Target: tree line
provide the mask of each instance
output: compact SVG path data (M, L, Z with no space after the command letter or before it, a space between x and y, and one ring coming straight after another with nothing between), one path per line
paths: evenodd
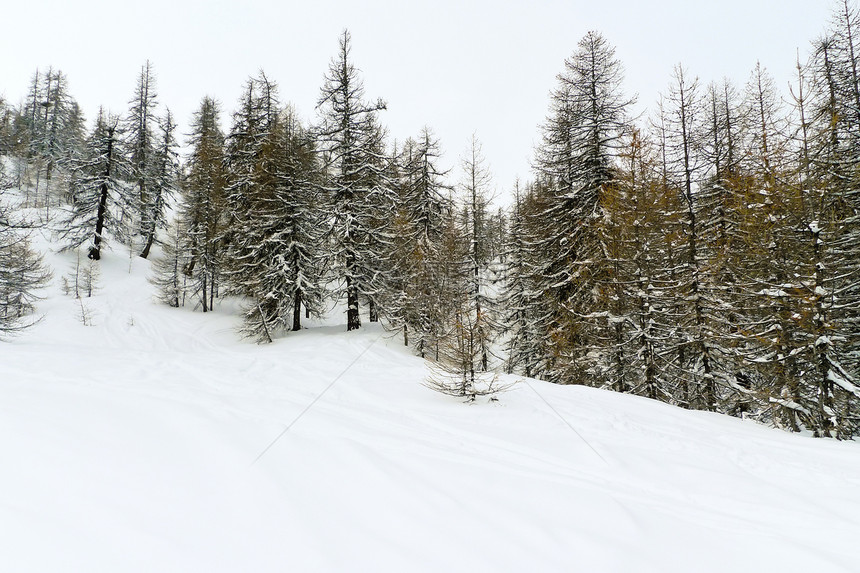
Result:
M159 106L153 67L144 64L125 116L100 112L90 133L60 71L36 74L26 99L17 108L0 101L0 149L4 187L18 186L28 207L45 207L45 218L73 249L82 247L97 261L107 238L125 243L145 258L159 244L152 280L163 303L213 311L220 296L243 297L243 334L266 343L341 301L348 331L360 328L363 320L380 321L420 355L442 365L445 375L434 380L434 388L471 399L491 388L493 370L632 393L685 407L754 418L792 431L809 430L819 436L849 438L860 432L860 87L857 8L842 0L805 61L797 60L797 75L788 94L780 94L764 67L757 65L743 87L727 81L703 85L679 64L650 118L631 118L634 99L624 94L622 66L608 40L595 31L584 35L557 78L533 161L533 179L516 186L511 209L491 211L493 184L477 139L473 138L455 177L438 164L442 146L429 129L393 144L380 118L387 103L368 98L350 56L350 33L343 32L321 88L315 123L306 124L281 100L277 84L261 72L247 81L225 131L220 103L205 97L192 118L186 158L180 158L174 117ZM30 293L46 280L39 257L20 240L5 242L0 251L35 268L31 281L2 279L5 314L23 314L11 293ZM10 217L0 217L0 238L12 236Z

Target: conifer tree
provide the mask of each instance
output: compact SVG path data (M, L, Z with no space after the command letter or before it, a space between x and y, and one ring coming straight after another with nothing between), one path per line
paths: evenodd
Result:
M245 221L244 225L231 233L227 259L230 290L249 298L243 330L245 334L262 342L271 342L276 331L301 329L302 304L308 313L318 316L325 295L319 264L319 213L315 208L312 193L317 176L314 149L309 135L301 126L291 109L279 115L276 105L271 105L275 85L260 81L259 103L251 106L261 110L264 120L257 150L246 158L253 161L248 176L240 186L242 195L232 197L233 204L245 206L245 210L235 219ZM238 124L250 125L246 118ZM276 114L267 120L268 113ZM253 99L256 90L250 90Z
M14 144L14 123L15 111L1 95L0 97L0 155L4 156L11 154Z
M717 380L721 373L718 367L720 349L714 344L716 330L713 324L715 301L709 288L713 283L707 273L706 256L703 240L702 212L695 189L705 165L698 151L702 117L702 102L698 89L698 79L690 80L685 70L679 65L675 69L669 92L665 126L667 169L673 186L677 188L683 200L683 248L676 278L677 313L680 319L678 342L676 346L677 372L680 392L677 398L681 404L691 408L718 409Z
M541 175L547 179L546 209L541 217L547 224L534 248L543 252L544 268L535 274L543 279L539 289L546 293L547 307L537 313L543 340L544 364L540 367L552 381L595 383L603 353L598 350L600 331L606 329L605 316L593 297L595 282L606 268L603 259L605 251L599 223L605 189L613 179L613 161L628 123L625 111L631 102L621 91L622 69L613 49L600 34L591 31L579 42L577 50L565 63L565 70L559 77L559 87L552 93L550 116L543 128L543 139L537 154L536 165Z
M731 413L734 407L755 415L764 410L753 400L766 400L791 383L786 378L796 376L791 365L793 353L791 310L785 299L785 293L793 289L796 272L796 257L799 247L795 230L799 206L797 190L788 184L787 145L778 96L766 71L758 64L746 85L742 110L743 140L738 148L743 154L728 182L733 194L731 239L720 245L724 250L711 256L712 279L719 286L729 283L732 287L723 300L725 311L714 316L727 322L718 326L724 350L732 352L734 376L724 379L735 391L735 399L727 404Z
M537 328L538 322L536 314L543 307L540 303L539 279L534 269L542 267L539 254L530 248L531 238L530 231L538 226L530 223L530 218L543 210L535 205L540 192L537 183L528 184L523 191L517 182L514 194L515 200L510 217L510 228L506 243L506 259L503 296L502 302L506 312L503 333L506 338L505 348L506 358L505 370L509 373L518 373L529 377L533 376L540 361L540 334Z
M856 198L858 194L857 109L856 14L845 1L835 17L830 33L818 41L810 67L813 72L809 95L805 97L802 116L808 118L802 125L803 140L798 172L801 178L803 220L798 225L803 247L796 273L801 287L792 292L800 327L793 351L800 374L795 396L780 402L784 406L789 405L805 425L821 436L845 438L857 434L860 392L858 360L860 309L860 236Z
M470 343L475 345L479 354L481 371L487 371L493 330L498 321L493 316L496 304L489 295L487 281L489 257L489 239L486 234L487 222L487 205L489 201L491 177L477 139L473 134L469 147L462 161L462 177L460 189L465 206L466 217L465 226L468 245L468 273L470 277L469 298L469 317L459 317L460 322L469 326L469 335Z
M189 279L188 294L196 298L204 313L213 310L214 300L218 291L221 273L220 262L221 235L224 224L225 215L223 210L225 182L224 163L224 137L219 124L219 105L212 99L206 96L192 119L190 142L191 152L187 162L187 174L183 182L179 221L186 234L186 249L191 253L183 271Z
M16 333L33 323L25 321L27 315L31 313L38 298L38 290L49 282L51 275L45 264L41 255L33 249L28 234L32 227L30 223L14 215L5 200L0 189L0 337Z
M167 109L164 117L158 120L154 147L152 151L151 176L148 188L148 201L142 212L141 230L145 240L143 249L139 255L143 258L147 258L152 246L156 241L158 230L167 228L167 212L168 202L178 193L181 169L180 164L178 146L175 135L177 125L174 120L172 113Z
M335 294L347 298L347 330L358 329L361 324L359 309L361 299L366 299L371 305L371 320L388 278L382 258L390 239L386 226L393 218L394 197L385 173L386 160L382 140L384 133L377 120L377 112L385 108L384 102L368 103L364 101L363 83L350 59L350 34L345 30L339 39L338 54L330 64L317 106L320 116L317 137L325 160L322 190L329 198L331 214L327 240L332 249L331 259L337 265L340 285Z
M142 67L138 79L133 99L129 102L131 107L125 120L125 145L131 166L130 178L137 189L136 203L139 209L135 216L137 220L137 232L142 238L144 246L140 253L140 257L147 258L156 237L157 229L164 226L164 207L165 195L171 193L175 185L166 175L170 168L165 161L169 163L176 154L176 145L173 133L175 126L168 112L166 123L162 125L161 142L156 142L156 132L158 121L155 115L157 104L156 80L150 63L148 60ZM159 183L166 184L168 188L160 187ZM155 151L159 146L159 154Z
M261 71L257 77L249 79L245 84L239 107L233 115L233 123L226 140L225 156L227 183L225 194L228 210L228 226L225 232L230 257L241 256L242 246L241 236L244 230L253 225L255 195L271 194L272 178L272 157L261 157L262 150L267 141L271 141L272 133L279 120L280 103L278 97L278 87Z
M613 190L622 196L613 202L621 208L613 210L612 221L620 238L622 252L620 274L615 280L621 287L618 297L626 302L626 320L616 325L616 343L622 346L614 351L621 354L627 363L626 380L616 373L614 377L628 384L630 392L663 401L671 401L671 384L660 354L674 334L666 328L674 322L668 315L673 305L668 304L665 287L671 285L669 278L672 273L670 254L674 249L673 229L677 228L677 219L680 211L678 195L660 176L655 148L636 129L631 135L627 147L620 155L619 178Z
M121 233L120 221L129 214L135 204L125 185L130 166L121 152L120 145L122 136L118 118L100 110L94 129L87 140L83 156L74 162L70 192L71 208L64 232L71 248L76 248L85 242L91 241L87 256L95 261L101 259L101 250L107 239L106 232Z
M445 173L437 166L440 150L439 142L434 138L428 128L424 128L418 140L408 139L395 161L400 163L393 178L398 179L399 198L394 230L397 240L392 243L393 251L391 258L397 280L392 286L391 300L386 302L389 320L397 327L403 329L405 345L411 345L422 358L435 346L446 318L440 314L442 305L439 299L446 277L440 276L440 263L445 254L441 251L446 217L453 209L446 194L450 189L444 182Z
M157 288L157 299L168 306L175 307L184 306L187 290L188 278L184 271L190 263L190 252L186 250L185 232L178 221L168 227L165 240L161 242L162 250L161 256L153 261L152 273L148 280Z
M80 108L68 92L68 82L65 75L61 71L51 68L43 75L37 70L33 77L28 95L19 116L19 122L15 129L15 138L26 153L27 158L33 163L36 171L35 192L38 200L43 170L45 175L44 199L46 206L50 201L52 177L57 166L70 167L69 162L72 156L79 152L83 142L84 123Z

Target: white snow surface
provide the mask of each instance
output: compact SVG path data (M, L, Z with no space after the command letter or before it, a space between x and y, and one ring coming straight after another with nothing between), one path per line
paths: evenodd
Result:
M100 291L83 303L93 312L93 326L79 323L77 300L60 294L59 279L71 267L72 254L50 254L56 277L39 306L43 321L0 348L0 570L14 572L279 572L283 571L462 572L853 572L860 571L860 448L858 444L814 439L715 414L686 411L639 397L529 380L502 395L498 403L465 404L422 386L426 366L375 324L347 334L339 316L263 347L238 338L236 304L206 314L157 304L147 277L150 262L108 249L101 263Z

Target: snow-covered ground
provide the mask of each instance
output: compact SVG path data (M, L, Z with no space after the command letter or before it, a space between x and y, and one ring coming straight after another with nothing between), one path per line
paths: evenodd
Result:
M97 294L84 301L93 325L80 324L78 300L60 294L59 280L72 263L72 254L50 255L56 278L39 308L43 322L0 348L0 571L149 572L412 571L713 572L860 572L860 446L787 433L719 415L685 411L645 399L579 387L559 387L536 381L520 383L497 403L464 404L423 387L425 365L374 324L351 334L336 324L314 327L261 347L236 336L236 311L227 305L210 315L156 305L147 278L149 263L115 250L106 252Z

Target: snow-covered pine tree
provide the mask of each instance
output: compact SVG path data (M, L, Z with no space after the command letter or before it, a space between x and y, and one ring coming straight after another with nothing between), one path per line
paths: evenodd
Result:
M501 302L505 312L502 335L505 339L506 372L533 376L537 365L540 361L539 333L537 329L537 319L535 315L542 306L539 300L542 294L538 289L538 281L534 269L542 267L535 258L537 254L530 247L530 237L529 232L535 225L529 225L528 217L543 210L535 207L537 184L528 184L522 191L518 181L514 191L514 203L509 217L510 226L505 247L506 258L504 284Z
M177 220L168 227L165 239L161 243L161 256L153 261L151 274L149 280L156 288L157 293L156 297L159 301L172 307L184 306L186 297L188 278L184 271L190 263L190 251L186 250L185 231Z
M263 242L259 221L259 204L264 196L273 196L275 158L271 152L275 148L269 144L269 153L263 155L262 150L267 139L271 140L273 128L278 120L277 116L279 105L277 88L261 70L259 77L249 78L244 85L238 107L233 114L231 129L226 138L224 155L226 184L224 192L226 211L226 226L222 232L224 238L222 256L225 285L230 293L256 300L255 273L260 261L251 256L250 251ZM258 319L265 322L265 316Z
M604 243L606 271L596 281L596 291L604 309L607 328L601 332L601 345L605 354L602 365L606 386L618 391L634 393L656 399L666 399L657 353L661 340L656 324L661 303L653 290L662 266L661 235L669 228L673 210L669 205L670 194L665 193L656 176L653 151L637 129L624 139L626 146L618 151L615 180L604 188L602 209L604 214L599 223Z
M380 297L386 288L387 271L392 267L382 259L391 239L387 228L394 217L395 197L385 174L386 161L382 141L384 133L377 120L377 112L386 108L382 100L372 103L365 102L363 83L350 59L350 34L345 30L339 39L338 54L330 63L317 105L321 121L315 130L324 160L322 191L330 199L330 223L326 241L332 250L330 258L336 267L340 285L334 293L338 298L345 297L347 305L347 330L358 329L361 324L359 309L362 298L369 302L372 320Z
M392 326L403 329L405 344L411 345L419 356L425 357L429 349L435 348L445 317L440 315L440 285L445 279L439 276L438 266L442 257L441 246L446 214L452 210L447 193L450 189L443 180L448 171L441 171L437 165L440 152L439 142L433 136L429 129L425 127L417 140L407 139L401 152L395 153L396 173L392 174L397 179L399 196L394 228L397 240L392 243L391 261L395 269L396 282L386 302L387 317Z
M678 189L683 200L683 245L675 280L674 296L678 304L677 343L674 350L680 392L676 399L686 407L718 410L718 383L725 378L725 369L721 363L722 349L717 341L718 329L714 322L716 313L723 311L712 287L703 237L705 227L697 193L697 186L704 169L704 163L698 151L702 131L703 108L697 79L690 80L685 70L680 65L675 68L665 111L665 131L667 170L672 185Z
M271 156L261 157L262 149L277 123L280 109L277 84L272 81L261 71L258 76L247 80L244 86L238 109L233 114L232 126L225 143L225 159L227 182L225 193L227 207L228 225L225 231L225 245L228 249L226 270L230 273L242 273L242 269L235 266L243 254L244 236L253 229L253 220L256 215L254 206L255 196L270 193L274 181Z
M10 155L14 146L13 134L14 122L13 124L14 113L13 109L1 95L0 98L0 157L5 157ZM11 181L7 174L6 165L6 160L0 160L0 191L4 190L11 187Z
M291 108L287 109L268 125L266 134L256 155L256 166L247 189L246 202L252 215L241 233L233 233L228 257L231 268L228 278L232 288L250 299L245 314L243 333L262 342L271 342L273 334L278 331L301 329L302 305L310 315L320 315L325 295L320 263L320 213L316 207L313 192L318 174L312 139L299 122Z
M219 124L219 106L212 98L204 97L192 120L189 145L191 149L187 162L187 174L183 181L179 220L180 225L185 231L185 248L190 257L182 272L189 278L188 294L196 299L204 313L213 310L214 300L218 291L220 276L220 238L224 224L224 194L225 184L224 161L224 137Z
M486 320L476 309L474 266L474 244L469 239L473 223L470 210L466 209L460 213L453 209L445 213L440 245L442 256L436 265L435 286L439 296L434 312L442 319L442 328L434 340L435 346L426 353L430 363L430 374L425 381L425 385L442 393L463 398L470 402L481 396L493 396L511 386L498 384L498 374L485 366L485 345L481 340L486 338L487 327Z
M83 142L84 121L78 105L68 92L68 82L66 76L61 71L50 68L43 75L37 70L33 78L28 96L23 105L15 131L15 138L26 153L27 159L32 163L35 170L35 201L39 200L42 175L44 171L45 188L40 192L46 206L51 202L52 187L51 183L56 167L61 166L68 168L70 158L79 151ZM29 203L29 185L24 185L27 198Z
M798 374L793 367L793 325L791 304L787 304L786 293L795 289L796 259L800 246L797 240L797 217L801 212L797 188L788 184L788 140L785 136L785 119L779 105L779 98L766 71L757 64L746 86L739 115L744 137L735 148L742 153L725 182L732 199L723 212L730 214L720 222L724 226L707 245L710 287L722 305L711 314L719 344L712 344L722 352L725 375L722 380L729 392L723 392L721 409L734 414L748 413L765 420L772 419L768 399L780 394Z
M366 161L369 168L364 170L361 185L370 192L365 196L363 208L357 212L356 220L365 231L361 233L363 249L372 256L364 258L370 264L365 268L366 285L359 299L361 304L368 306L368 322L378 322L381 315L386 316L390 313L385 305L388 294L396 283L396 269L391 261L385 257L391 252L393 242L397 239L392 232L392 220L396 213L397 197L392 181L388 177L389 162L386 153L387 130L379 122L378 117L374 117L370 125L372 133L368 141Z
M320 177L320 170L312 133L302 125L293 109L289 107L283 112L276 139L281 148L281 168L278 172L277 199L276 208L271 216L281 225L276 227L276 237L282 246L283 268L288 270L283 296L292 303L291 331L301 330L302 306L305 310L305 316L319 316L322 312L327 293L324 281L322 260L326 257L322 248L321 225L322 215L318 198L314 192Z
M13 334L33 323L25 321L25 317L34 309L34 302L39 299L36 291L47 284L52 275L44 263L42 256L33 249L27 233L33 228L31 224L14 215L4 198L0 189L0 337Z
M491 197L491 175L483 156L480 143L473 133L469 146L462 160L462 174L459 187L461 198L465 206L465 238L468 243L468 273L470 277L469 302L469 317L464 317L462 311L457 320L469 329L470 345L473 341L479 350L481 371L487 371L489 367L490 346L499 327L497 298L491 294L488 282L489 267L490 239L487 235L487 207Z
M165 167L163 160L161 165L157 165L155 131L157 123L156 114L157 101L156 80L149 60L141 68L133 99L129 102L130 108L124 122L125 139L124 144L131 166L130 178L137 190L137 204L140 210L134 214L137 224L136 232L142 239L144 246L140 253L140 257L147 258L155 240L158 227L164 224L164 189L156 188L159 167ZM167 134L162 133L163 138L173 139L174 135L171 128ZM168 142L168 147L174 147L167 154L175 153L175 141ZM167 117L168 127L173 118Z
M83 155L74 161L69 193L71 198L70 212L64 226L63 233L68 242L69 248L76 248L86 242L91 241L88 253L90 259L99 260L109 231L114 234L122 233L118 223L133 210L136 202L125 184L130 168L128 162L121 152L121 130L118 118L100 110L93 131L87 139Z
M818 41L812 58L809 105L803 107L807 121L801 124L802 142L798 173L801 177L803 219L798 226L803 238L797 273L801 288L793 292L799 331L793 351L799 373L796 400L780 402L791 406L803 424L820 436L849 437L860 432L860 383L860 332L860 207L857 203L860 186L860 132L860 93L856 44L859 16L845 1L836 13L829 34Z
M0 156L6 156L10 155L14 146L13 138L15 110L0 94Z
M545 124L535 163L540 174L547 181L546 209L542 216L544 224L535 236L538 241L531 246L543 254L544 268L535 274L542 279L539 289L545 293L546 308L538 312L544 359L539 373L557 382L599 383L600 364L606 355L599 349L598 333L606 329L607 314L595 304L594 283L605 269L603 242L598 224L602 208L602 193L614 177L613 163L621 137L628 125L626 111L631 102L621 91L622 69L613 49L599 33L590 32L579 42L576 52L567 60L557 88L551 95L550 115Z
M179 153L179 147L175 134L177 125L170 110L166 108L164 117L157 120L157 128L151 164L151 179L148 189L148 200L141 223L141 228L145 239L144 248L139 255L147 259L152 245L156 242L158 231L168 227L167 215L168 203L178 194L181 172Z

